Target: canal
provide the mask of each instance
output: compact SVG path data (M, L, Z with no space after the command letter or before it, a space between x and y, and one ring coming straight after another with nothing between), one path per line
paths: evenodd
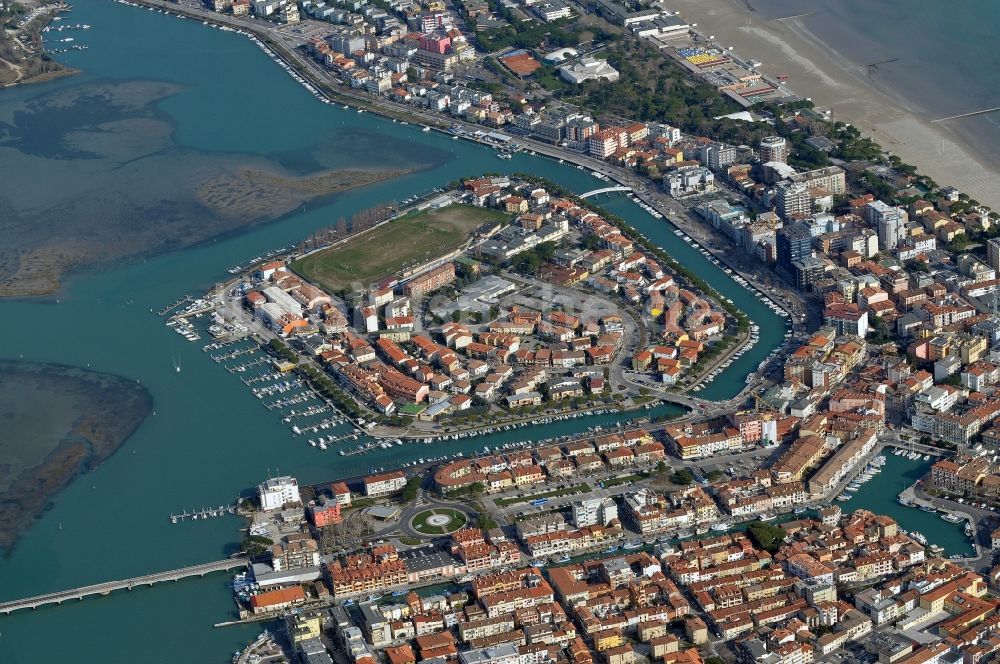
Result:
M75 199L99 195L107 173L137 168L150 155L163 160L157 176L166 182L208 159L268 159L290 170L365 166L380 160L417 169L409 175L310 204L274 222L173 253L155 255L72 277L56 298L0 301L0 346L7 357L88 367L138 380L155 398L155 412L110 460L72 482L0 563L0 596L8 599L213 560L231 554L240 522L233 517L170 524L169 514L229 502L271 473L291 473L307 484L430 455L422 446L377 451L370 455L344 458L309 447L231 375L212 362L197 344L187 344L151 313L186 293L201 293L228 277L224 269L274 247L284 246L357 211L433 189L464 176L501 171L538 173L580 193L603 185L585 171L522 153L505 162L483 147L318 103L248 40L204 26L104 0L79 0L65 20L94 26L77 40L90 48L66 55L81 75L41 85L0 92L0 119L6 131L0 150L6 183L15 175L34 182L36 202L51 200L70 210ZM211 624L231 618L234 609L225 575L216 575L0 618L0 661L219 662L258 632L256 627L211 628ZM623 196L600 201L734 300L761 328L761 341L700 395L721 400L741 391L746 373L782 341L784 322L700 254L678 240L667 223L654 219ZM434 446L436 455L562 435L596 426L612 427L621 417L606 414ZM127 124L101 115L109 99L134 114L129 123L157 121L170 130L160 144L137 146L120 133ZM148 104L133 95L150 84L169 84L170 93ZM136 225L156 223L144 216L166 203L150 199L148 208L136 209ZM88 113L60 112L83 99ZM33 208L28 204L15 212L32 220ZM146 155L130 161L120 156L138 151ZM111 156L97 159L80 146ZM661 405L650 414L677 412ZM3 191L13 201L25 192Z
M972 555L974 551L971 540L964 533L964 522L957 524L947 522L941 519L941 513L923 511L915 507L907 507L897 502L898 495L905 489L924 477L933 462L921 459L913 460L892 453L893 448L884 448L883 453L887 458L882 472L869 482L863 484L850 500L845 502L834 502L846 513L860 508L890 516L904 529L911 532L916 531L926 536L929 544L936 544L942 547L945 555Z

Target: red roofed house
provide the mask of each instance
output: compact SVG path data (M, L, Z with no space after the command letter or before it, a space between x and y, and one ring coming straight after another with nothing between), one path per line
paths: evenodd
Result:
M306 601L306 596L301 585L288 588L282 588L258 594L251 597L250 602L251 611L256 615L277 612Z

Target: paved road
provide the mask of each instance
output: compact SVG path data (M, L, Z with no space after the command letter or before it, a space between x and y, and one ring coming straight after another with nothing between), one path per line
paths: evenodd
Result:
M913 493L920 503L929 503L937 509L959 514L974 524L976 531L973 538L976 554L974 558L965 559L963 563L975 571L985 572L992 566L993 556L991 534L1000 524L1000 516L994 511L988 508L977 507L967 502L961 503L947 498L930 496L919 485L914 487Z
M248 558L238 557L188 567L119 580L101 583L0 603L0 613L7 614L20 609L35 608L49 604L59 604L68 600L77 600L94 595L106 595L116 590L131 589L140 586L148 586L167 581L174 581L193 576L202 576L215 572L229 570L244 566L248 563Z

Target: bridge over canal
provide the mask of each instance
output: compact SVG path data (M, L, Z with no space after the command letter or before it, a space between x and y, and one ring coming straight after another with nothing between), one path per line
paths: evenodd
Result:
M579 197L585 199L605 193L622 192L631 192L633 188L625 186L611 186L609 187L593 190L579 195Z
M107 595L114 591L125 589L130 590L139 586L150 586L159 583L224 571L246 566L248 561L246 557L238 557L126 579L106 582L22 599L0 602L0 614L8 614L21 609L33 609L50 604L59 604L68 600L80 600L92 595Z

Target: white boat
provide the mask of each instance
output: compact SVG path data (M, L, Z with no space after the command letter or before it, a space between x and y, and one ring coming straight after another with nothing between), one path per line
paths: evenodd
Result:
M431 130L429 126L425 126L422 130L424 132L428 132Z
M710 526L711 530L718 532L723 532L729 530L730 526L728 523L722 522L718 522Z

